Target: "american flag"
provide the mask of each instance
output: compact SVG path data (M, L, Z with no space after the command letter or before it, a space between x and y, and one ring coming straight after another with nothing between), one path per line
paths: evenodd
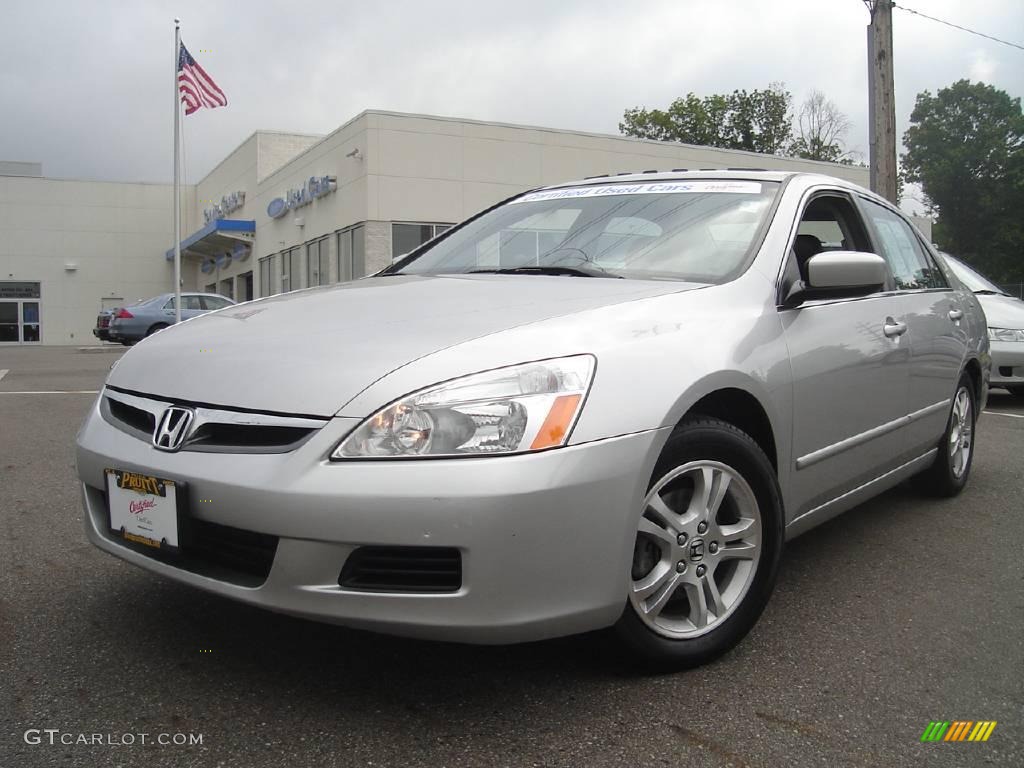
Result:
M226 96L205 71L194 59L181 43L178 58L178 82L181 99L185 106L185 114L190 115L201 107L214 108L227 105Z

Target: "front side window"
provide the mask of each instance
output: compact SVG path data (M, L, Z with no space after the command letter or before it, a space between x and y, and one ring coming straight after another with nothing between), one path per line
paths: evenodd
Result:
M881 255L888 263L892 272L897 290L915 290L948 287L946 279L924 250L910 225L898 215L881 205L869 200L864 200L864 206L877 234Z
M776 182L698 180L692 181L609 184L551 190L526 194L496 208L465 225L435 245L396 265L395 272L419 274L444 274L556 268L569 268L592 274L639 279L667 279L706 283L728 282L742 270L779 189Z

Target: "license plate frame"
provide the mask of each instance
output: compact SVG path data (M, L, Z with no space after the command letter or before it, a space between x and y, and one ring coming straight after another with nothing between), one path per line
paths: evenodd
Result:
M185 483L129 470L106 467L105 472L107 494L108 524L112 533L118 536L126 543L138 545L144 549L172 554L180 554L184 515Z

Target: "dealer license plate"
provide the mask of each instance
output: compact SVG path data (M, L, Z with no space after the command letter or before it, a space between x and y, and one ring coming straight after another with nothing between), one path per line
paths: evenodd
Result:
M128 541L159 549L176 550L179 545L178 493L179 487L174 481L117 469L105 469L110 527Z

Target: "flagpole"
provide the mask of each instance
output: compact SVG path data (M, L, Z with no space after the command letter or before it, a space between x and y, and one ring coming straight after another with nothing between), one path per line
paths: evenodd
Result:
M181 216L180 207L180 164L179 160L180 138L180 106L178 76L178 68L180 53L180 19L175 17L175 41L174 80L174 171L173 179L174 211L174 276L175 298L175 323L181 323L181 275L180 220Z

